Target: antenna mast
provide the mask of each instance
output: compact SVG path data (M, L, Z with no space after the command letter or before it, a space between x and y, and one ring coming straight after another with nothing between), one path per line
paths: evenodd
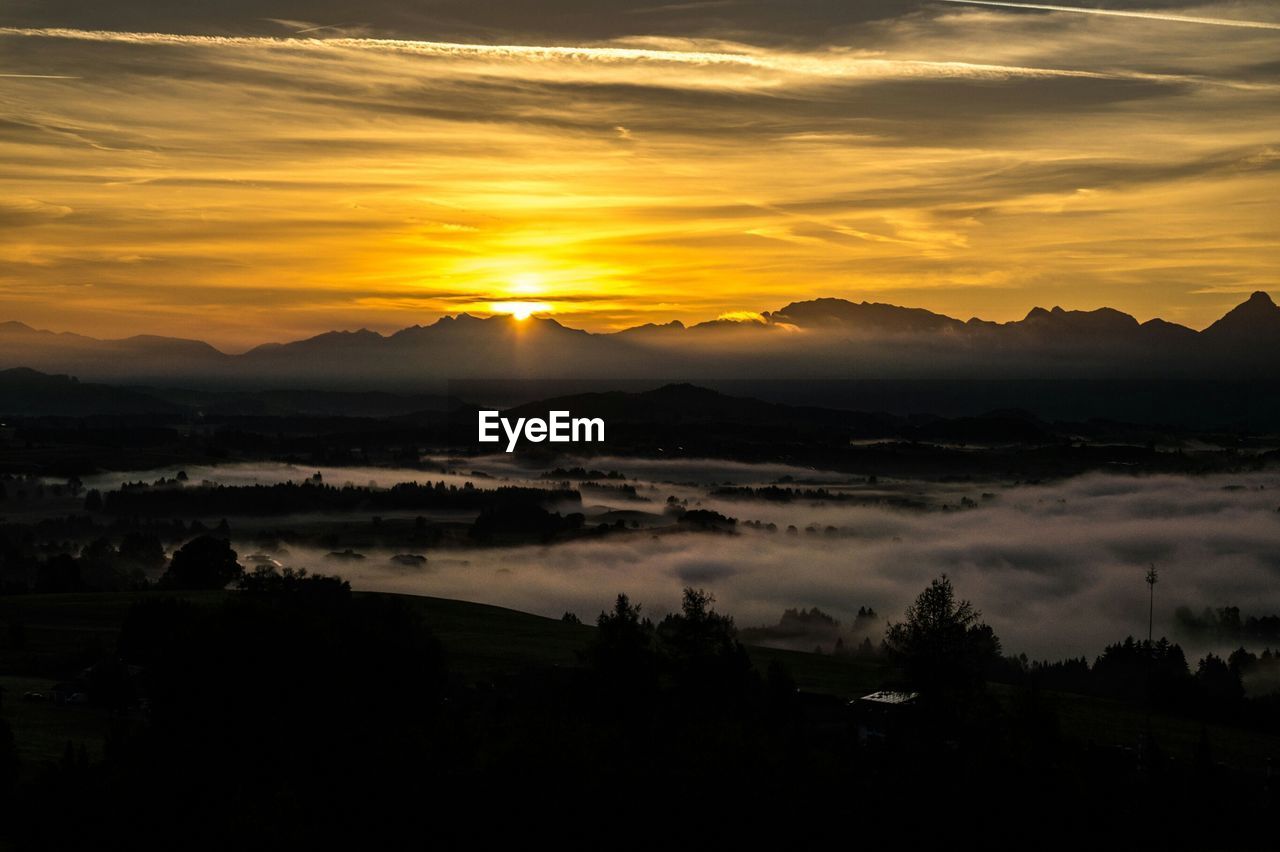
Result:
M1154 587L1158 580L1158 574L1154 564L1151 563L1144 579L1149 586L1149 615L1148 646L1149 654L1153 647L1152 643L1153 639L1153 617L1154 595Z

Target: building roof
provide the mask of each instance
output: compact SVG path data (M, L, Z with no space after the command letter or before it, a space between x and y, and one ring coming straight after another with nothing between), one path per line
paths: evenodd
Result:
M880 705L901 705L913 703L918 697L918 693L911 692L885 690L872 693L856 699L860 702L868 702Z

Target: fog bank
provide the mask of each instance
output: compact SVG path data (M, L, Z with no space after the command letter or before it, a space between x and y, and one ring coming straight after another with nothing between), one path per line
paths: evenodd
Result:
M967 495L976 508L912 510L834 502L816 503L711 498L692 481L705 476L719 482L726 469L696 463L687 470L664 469L680 486L636 482L641 493L664 501L668 493L737 518L777 524L775 533L739 525L737 534L633 532L548 546L430 551L425 568L392 564L389 553L368 552L364 560L334 561L321 553L294 548L282 562L347 577L359 588L474 600L552 616L568 611L590 620L623 591L656 616L676 608L683 585L706 587L741 626L773 624L784 608L817 606L848 624L861 605L895 618L931 578L945 572L997 630L1007 650L1036 656L1095 655L1105 644L1146 631L1147 589L1142 577L1150 563L1161 571L1156 593L1156 633L1172 633L1175 607L1239 605L1248 614L1280 612L1280 478L1273 473L1206 477L1091 475L1046 485L897 485L930 497L933 505L956 505Z

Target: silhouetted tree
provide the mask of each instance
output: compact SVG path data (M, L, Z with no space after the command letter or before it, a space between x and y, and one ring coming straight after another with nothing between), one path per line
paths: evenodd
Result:
M119 551L120 558L131 563L136 567L142 570L157 570L164 564L165 556L164 548L159 538L154 534L137 531L132 531L125 534L120 544Z
M654 647L654 626L650 620L641 616L641 606L632 604L626 594L618 594L613 610L599 614L595 635L584 656L601 682L603 696L622 709L638 710L638 696L650 693L656 686L656 655Z
M701 589L685 588L683 592L681 613L667 615L658 627L657 631L669 653L682 657L706 657L730 651L734 647L736 632L732 617L715 612L711 607L715 600L712 595Z
M80 554L81 574L83 580L89 587L99 590L113 590L117 588L116 567L118 553L108 538L103 537L93 541L82 549Z
M242 574L242 569L237 560L237 555L227 540L207 535L202 535L188 542L174 554L169 567L161 579L161 584L170 588L191 589L222 589Z
M732 617L717 612L712 608L715 598L702 589L684 588L681 612L667 615L656 628L660 665L677 690L680 698L704 708L720 707L737 700L758 681L744 647L736 638L737 632Z
M626 594L619 594L611 612L601 612L597 620L597 632L590 652L598 665L638 660L652 654L653 626L650 620L642 617L640 604L633 605Z
M73 556L64 553L53 556L39 566L37 573L35 588L36 592L54 593L80 591L83 587L80 564Z
M583 526L585 516L581 513L571 513L566 516L547 510L535 502L525 499L511 499L483 509L472 525L469 534L475 541L487 543L502 541L549 541L557 535L579 529Z
M1209 705L1218 709L1226 709L1238 703L1244 696L1244 691L1239 673L1216 655L1209 653L1200 661L1195 675L1195 679Z
M1136 700L1145 696L1157 706L1168 707L1185 701L1193 696L1194 686L1183 648L1163 637L1153 643L1128 637L1123 642L1107 646L1094 663L1089 677L1089 691L1106 696Z
M679 518L679 524L707 530L731 530L737 525L737 518L729 517L712 510L702 509L696 509L682 513Z
M949 578L944 574L929 585L906 610L904 622L891 624L886 628L885 645L891 658L902 670L911 687L932 698L941 697L960 698L981 687L985 671L1000 658L1000 643L991 628L980 620L980 613L966 600L957 601Z
M236 586L241 591L251 595L289 595L298 600L310 598L329 598L344 600L350 597L350 584L340 577L315 574L310 574L304 569L285 568L281 572L270 566L259 566L250 573L241 573Z

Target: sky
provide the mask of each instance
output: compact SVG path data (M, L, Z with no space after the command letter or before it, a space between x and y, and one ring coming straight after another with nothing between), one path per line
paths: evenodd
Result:
M144 332L201 338L230 349L350 327L388 331L455 313L538 312L591 331L775 310L792 301L825 296L920 306L961 318L1018 319L1033 306L1110 307L1202 328L1255 290L1275 290L1280 228L1280 11L1274 3L1103 2L1088 7L945 0L694 0L467 0L173 3L162 0L0 0L0 318L110 338Z

